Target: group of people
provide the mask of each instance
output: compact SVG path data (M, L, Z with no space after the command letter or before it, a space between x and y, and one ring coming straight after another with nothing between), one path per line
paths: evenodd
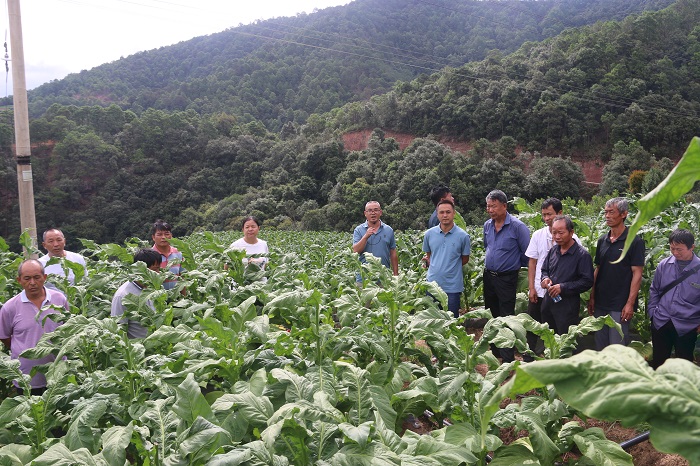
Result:
M42 246L48 253L38 259L29 259L22 262L18 268L17 280L22 288L21 292L0 306L0 340L10 350L11 358L20 360L20 371L29 375L33 367L50 362L51 356L40 359L32 359L19 357L24 350L35 347L41 337L46 333L53 332L60 324L45 317L58 312L56 308L70 309L66 297L52 281L65 279L71 285L75 284L76 276L74 271L76 267L87 274L86 260L83 256L65 249L66 241L63 232L58 229L49 229L43 233ZM172 225L162 220L156 220L151 229L152 247L138 250L134 255L134 262L142 262L152 271L168 270L177 277L185 271L181 264L183 259L182 253L170 244L172 237ZM257 238L260 224L258 219L251 216L244 219L242 228L244 236L230 247L246 251L245 265L250 262L264 268L267 259L258 255L268 253L267 242ZM139 296L147 285L135 279L124 282L114 293L111 304L111 315L117 317L125 313L124 298L129 295ZM149 330L136 321L124 318L120 322L125 324L128 338L145 338ZM30 380L31 394L41 394L46 388L46 378L41 372L37 372ZM177 285L177 279L167 279L162 288L171 289ZM153 303L148 300L147 305L153 309Z
M485 258L483 274L484 302L494 317L514 315L520 269L528 269L528 313L537 321L547 323L558 334L566 333L571 325L579 324L580 294L591 289L587 312L595 317L609 315L621 326L622 335L614 328L604 328L595 334L596 348L600 350L611 344L626 344L630 342L629 326L637 306L645 257L645 243L640 237L635 237L625 257L619 261L627 236L628 201L623 198L612 198L605 204L604 215L609 230L598 239L595 258L579 243L572 218L563 214L562 202L552 197L541 204L541 213L545 226L531 235L528 227L508 212L506 194L496 189L486 196L486 210L489 216L483 227ZM51 357L35 360L19 357L23 351L36 345L43 334L54 331L59 323L45 317L61 308L70 309L66 297L48 279L48 275L74 283L76 276L74 270L87 273L85 257L65 250L65 236L59 229L50 229L43 233L42 244L47 253L39 259L28 259L19 265L17 279L23 290L0 307L0 339L10 350L12 358L19 359L21 371L29 375L33 367L49 362ZM695 345L700 327L700 260L694 253L694 235L687 230L677 229L669 237L671 256L661 261L657 268L650 288L647 311L650 318L653 349L652 367L657 368L674 352L677 357L693 361ZM455 317L459 316L461 295L464 290L463 266L469 262L471 241L468 233L455 224L455 203L449 188L440 185L430 196L436 206L425 232L422 246L428 281L436 282L447 295L447 308ZM365 222L354 229L352 249L364 263L366 252L374 255L397 276L400 271L393 228L381 221L382 209L378 201L368 201L364 209ZM150 229L154 247L139 250L134 256L134 262L142 262L153 271L167 269L176 277L183 273L182 254L172 244L172 226L158 219ZM264 269L269 251L266 241L258 238L261 223L253 216L244 218L242 225L243 237L230 246L247 252L244 261ZM112 298L111 316L119 317L125 313L124 296L142 294L145 285L137 280L130 280L121 285ZM137 322L122 318L130 338L144 338L148 330ZM41 393L47 384L44 375L38 371L31 379L31 391ZM505 362L514 361L514 348L493 348L494 354ZM533 352L541 353L536 335L528 335L528 345ZM176 287L177 279L169 279L162 284L167 290ZM362 286L362 276L358 275L358 285ZM64 269L64 260L72 263Z
M540 208L545 226L530 235L529 228L507 211L508 199L501 190L493 190L485 198L489 218L483 225L483 242L485 253L483 276L484 303L495 318L514 315L520 270L526 266L528 273L528 313L539 322L546 323L559 335L580 322L581 293L591 290L587 308L588 314L597 317L608 315L621 326L622 336L616 328L605 327L595 333L596 350L601 350L611 344L628 344L630 340L630 322L637 308L645 257L645 243L641 237L635 236L625 257L620 260L628 232L625 220L629 212L628 200L619 197L607 200L603 214L609 230L598 239L594 259L579 242L572 219L563 213L562 202L555 198L545 199ZM700 259L693 253L694 237L688 230L677 229L669 237L671 256L662 261L655 272L647 306L654 350L651 366L657 368L675 351L677 357L692 361L697 336L700 331ZM436 282L447 295L447 308L455 317L459 317L461 296L464 289L463 266L468 263L471 250L470 235L454 223L455 213L454 197L447 186L439 186L432 190L431 199L436 206L424 235L422 250L425 254L422 260L427 268L427 280ZM382 210L378 201L368 201L363 212L367 221L354 229L352 250L365 262L364 253L372 253L397 276L399 270L393 229L381 221ZM494 354L506 363L515 360L514 348L492 348ZM536 335L528 334L528 345L533 353L541 354L542 348ZM524 361L532 361L532 356L524 355Z

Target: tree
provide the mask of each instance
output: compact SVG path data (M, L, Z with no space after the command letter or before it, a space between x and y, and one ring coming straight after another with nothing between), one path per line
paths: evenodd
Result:
M629 186L629 176L635 170L650 170L653 157L644 149L638 141L632 140L629 144L619 141L614 145L611 161L604 167L602 182L600 186L600 195L608 195L616 191L621 193L626 192Z

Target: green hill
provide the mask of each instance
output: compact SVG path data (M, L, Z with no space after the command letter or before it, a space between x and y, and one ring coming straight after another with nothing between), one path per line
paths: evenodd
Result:
M45 84L29 92L30 115L40 117L53 102L65 105L108 105L113 103L137 113L149 108L171 111L195 110L202 115L225 111L246 121L261 120L270 130L277 131L287 122L303 123L310 113L325 112L349 102L362 100L390 90L397 80L409 81L422 73L432 73L447 66L458 67L468 62L484 58L494 48L510 54L527 41L539 41L557 34L566 29L605 20L620 20L631 14L647 10L657 10L671 4L671 0L556 0L552 1L380 0L356 0L346 6L330 8L308 15L262 21L131 56Z

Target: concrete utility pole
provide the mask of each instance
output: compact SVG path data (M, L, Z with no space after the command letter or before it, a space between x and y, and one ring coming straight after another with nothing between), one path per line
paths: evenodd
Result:
M20 217L22 231L29 231L33 246L37 247L37 235L34 200L28 113L28 107L23 48L23 41L19 0L7 0L10 33L13 87L13 96L15 139L15 151L16 155Z

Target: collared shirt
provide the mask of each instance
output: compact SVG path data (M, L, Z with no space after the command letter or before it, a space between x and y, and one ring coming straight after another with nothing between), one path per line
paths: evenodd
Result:
M470 256L470 237L465 231L455 224L446 234L438 226L428 229L425 234L422 248L423 252L430 252L430 263L426 280L435 282L447 293L455 293L464 291L464 286L462 256Z
M179 275L186 270L180 265L183 259L182 253L178 251L174 246L170 246L169 253L166 255L162 253L157 249L155 243L152 248L161 254L161 269L168 269L172 273L179 276ZM177 280L166 280L163 284L163 288L167 290L175 287L177 283ZM167 265L171 262L170 266Z
M46 265L52 257L47 254L38 259L45 268L45 273L48 275L55 275L66 278L71 285L74 285L75 281L75 273L69 268L67 268L68 276L64 270L62 264L58 263ZM58 259L63 259L82 265L87 276L87 270L85 258L81 255L70 251L64 251L65 255L64 257ZM59 291L52 283L48 282L44 285L48 288Z
M124 314L125 308L123 302L123 298L129 294L137 296L141 294L144 289L139 285L131 280L121 285L114 295L111 304L111 316L119 316ZM123 318L119 322L127 325L127 336L130 338L145 338L148 334L147 328L143 327L139 322L125 318ZM149 300L147 304L151 309L155 310L153 303Z
M628 226L614 243L610 241L610 232L601 236L598 241L594 263L598 268L594 289L595 309L605 312L621 312L628 300L632 281L632 266L644 266L645 252L645 242L637 235L625 257L620 263L614 263L620 256L628 234ZM635 299L634 309L638 304Z
M684 335L696 330L700 325L700 269L660 297L660 291L679 277L682 273L677 266L677 260L673 255L660 262L655 272L649 292L648 313L655 328L659 329L670 320L680 336ZM700 264L700 259L693 254L692 261L685 268L690 269Z
M486 251L485 264L485 268L492 271L501 272L507 272L517 270L528 265L528 259L525 255L530 239L530 232L527 226L523 222L507 213L503 226L496 233L493 218L486 221L483 228L484 246Z
M545 290L541 288L541 268L548 252L555 244L549 227L546 226L534 232L525 253L528 258L537 260L534 286L538 297L542 298L545 294ZM579 245L581 244L579 238L574 234L574 239Z
M380 226L376 233L368 237L364 250L359 257L360 262L365 263L364 253L367 252L381 259L382 264L388 268L391 268L390 251L396 248L395 236L392 228L384 223L380 221ZM353 236L353 245L361 240L369 228L368 222L364 222L363 224L359 225L354 229Z
M542 279L549 278L554 285L560 284L562 301L554 303L547 293L544 297L542 307L543 311L548 308L553 312L566 312L578 314L581 306L580 294L590 289L593 284L593 265L591 256L585 249L576 242L562 255L560 245L553 246L548 253L543 263L541 271Z
M60 324L46 317L47 315L58 313L54 310L46 307L50 305L60 306L67 310L69 306L64 295L58 292L45 287L46 297L42 303L41 309L37 308L29 299L24 291L7 301L0 309L0 339L11 338L11 358L20 360L20 370L28 375L33 367L53 361L55 357L49 356L36 360L18 357L25 349L34 348L43 334L53 332ZM47 386L44 374L38 373L31 379L31 388L38 388Z

